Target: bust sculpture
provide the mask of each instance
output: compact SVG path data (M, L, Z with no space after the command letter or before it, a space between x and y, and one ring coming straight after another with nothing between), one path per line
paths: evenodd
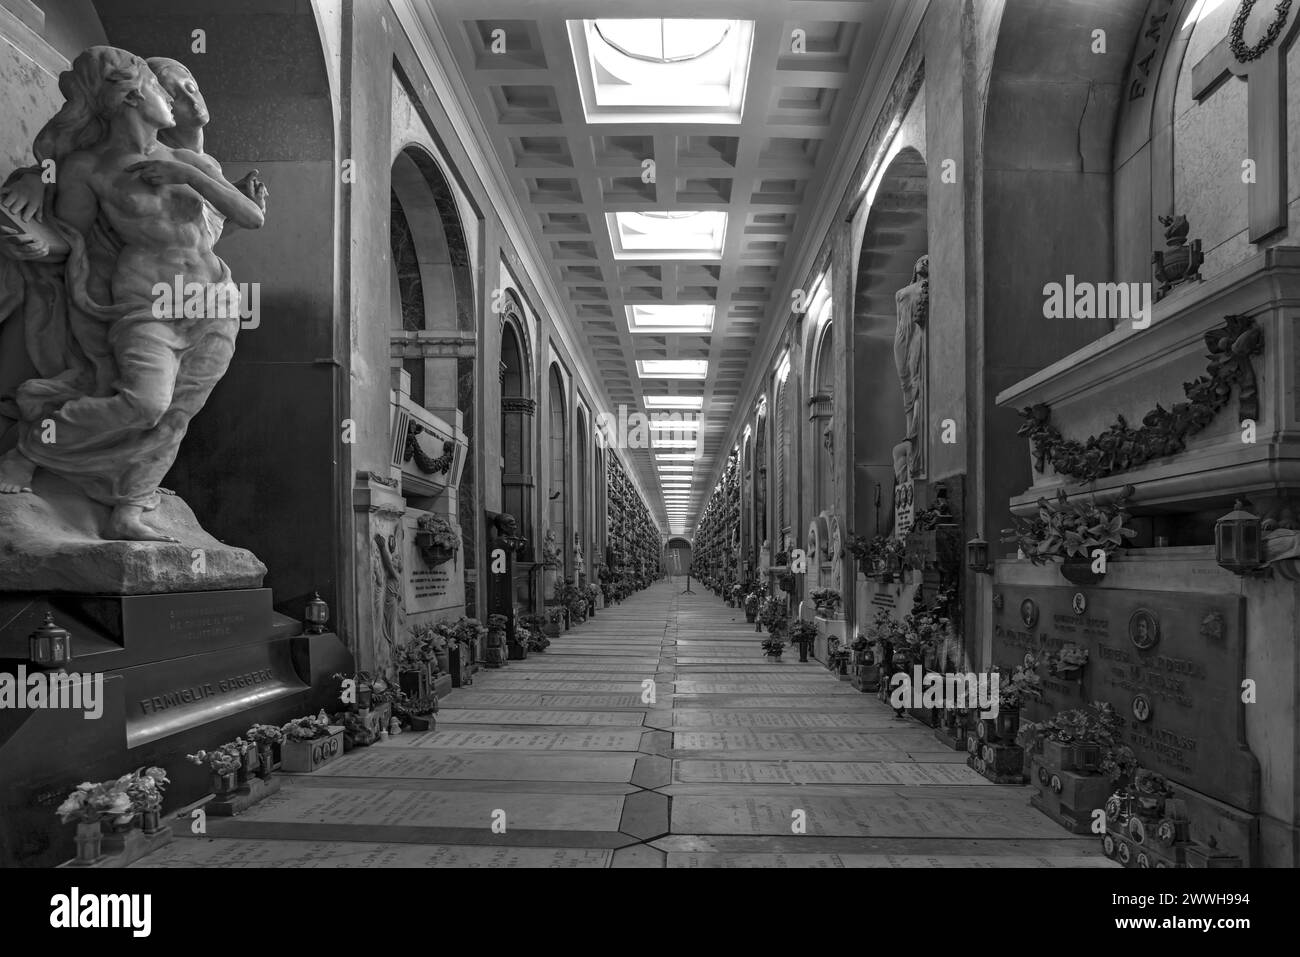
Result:
M925 330L928 320L929 298L928 275L928 255L923 255L915 263L912 282L896 293L897 321L894 346L894 357L902 389L905 424L904 441L908 447L908 473L914 478L922 473L924 452L922 432L926 365L925 344Z
M7 231L0 241L0 268L22 270L24 285L33 292L20 307L36 376L16 388L17 445L0 457L0 494L30 495L37 468L56 475L111 512L99 532L106 540L175 541L142 518L160 504L160 482L174 462L191 419L199 412L230 363L241 318L239 289L213 248L227 222L251 229L263 225L266 190L252 173L237 186L225 180L220 165L202 150L207 110L189 71L172 59L147 62L121 49L99 45L82 52L59 80L67 102L36 138L33 151L39 163L53 159L58 173L53 192L36 200L30 170L11 178L0 198L6 211L20 220L40 219L68 245L66 254L30 234ZM33 295L39 284L61 286L66 293L40 304ZM160 289L185 289L185 304L160 302ZM194 289L203 305L191 312Z

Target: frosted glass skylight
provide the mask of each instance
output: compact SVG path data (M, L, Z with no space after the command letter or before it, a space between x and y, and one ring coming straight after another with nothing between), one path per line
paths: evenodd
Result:
M567 24L586 121L594 123L654 122L739 124L743 112L753 37L753 20L673 19L623 19L569 20Z
M698 211L691 210L651 211L638 212L627 211L608 213L607 220L614 256L618 259L651 259L716 260L722 257L728 218L726 210Z
M643 403L646 409L673 409L702 410L703 396L665 396L656 398L646 398Z
M708 360L636 360L638 375L642 378L703 379L707 378L708 368Z

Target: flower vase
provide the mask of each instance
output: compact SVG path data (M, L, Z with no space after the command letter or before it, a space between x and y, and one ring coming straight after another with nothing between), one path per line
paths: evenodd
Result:
M255 748L250 748L243 752L241 765L237 772L237 785L240 787L245 787L250 779L255 773L258 766L258 756Z
M210 772L210 786L215 796L223 797L237 790L237 772L224 773Z
M1003 706L999 708L996 718L996 730L998 737L1004 740L1014 740L1018 732L1020 720L1020 713L1019 708L1011 708Z
M76 864L91 864L97 861L103 856L102 849L102 842L103 832L99 821L82 821L77 824L75 840L76 844Z
M160 809L154 808L152 809L146 809L141 812L141 826L144 833L150 835L156 833L160 828Z
M259 761L257 774L264 781L270 779L272 774L273 754L272 745L268 745L258 748L258 755Z

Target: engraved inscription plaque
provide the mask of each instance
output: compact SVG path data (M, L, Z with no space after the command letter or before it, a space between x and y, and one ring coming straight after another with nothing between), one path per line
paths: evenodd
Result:
M1045 702L1027 706L1024 716L1031 721L1099 699L1111 703L1124 721L1124 736L1142 764L1187 787L1249 811L1259 809L1259 764L1245 744L1244 706L1239 699L1244 661L1244 608L1240 597L1186 593L1107 589L1090 590L1080 614L1073 587L1007 586L1008 602L994 612L994 661L1003 667L1020 663L1027 652L1052 654L1068 642L1089 650L1089 660L1080 677L1055 677L1041 664ZM1221 622L1221 637L1214 641L1204 634L1203 621ZM1039 609L1033 625L1028 625L1020 610L1030 602Z

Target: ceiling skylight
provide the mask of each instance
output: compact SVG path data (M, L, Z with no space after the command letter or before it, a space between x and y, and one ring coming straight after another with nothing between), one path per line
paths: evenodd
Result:
M660 464L658 470L662 473L666 473L670 472L677 473L685 472L687 473L694 472L694 467L685 465L664 465Z
M708 376L708 360L636 360L638 375L642 378L704 379Z
M728 219L728 212L720 210L690 211L686 210L664 211L651 211L637 212L613 212L606 215L615 259L630 259L719 260L722 256Z
M674 461L679 462L695 461L696 455L689 453L657 453L656 457L659 461L664 462Z
M593 123L662 122L739 124L743 111L753 36L753 21L690 19L621 19L571 20L567 23L586 120Z
M712 333L716 308L712 305L662 305L637 304L627 306L626 311L629 331L633 333Z
M702 410L703 396L665 396L656 398L646 398L643 403L646 409L675 409Z
M652 419L646 426L649 431L668 432L683 432L698 431L701 427L701 421L694 419L685 419L675 416L664 417Z

